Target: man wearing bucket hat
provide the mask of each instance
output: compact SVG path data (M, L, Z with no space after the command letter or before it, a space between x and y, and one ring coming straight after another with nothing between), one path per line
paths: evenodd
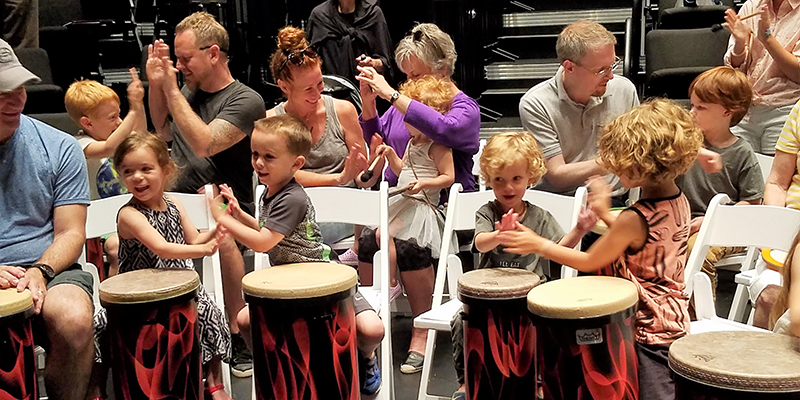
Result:
M86 212L89 201L87 171L81 148L75 138L22 114L26 99L25 84L39 81L38 77L23 67L7 42L0 40L0 217L0 289L30 290L34 303L34 330L35 342L44 346L48 355L45 374L46 391L51 399L81 400L85 397L94 354L92 324L92 279L76 262L85 239Z

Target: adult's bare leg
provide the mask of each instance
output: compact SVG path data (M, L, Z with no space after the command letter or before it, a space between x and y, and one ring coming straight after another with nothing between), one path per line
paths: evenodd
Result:
M233 238L228 235L220 244L219 249L219 253L222 270L221 270L226 315L229 321L230 330L233 335L239 333L239 328L236 322L237 316L240 310L244 308L245 303L242 297L242 288L241 281L244 275L244 261L240 252Z
M83 400L86 395L94 358L94 343L92 318L93 314L92 298L80 287L70 284L60 284L49 289L42 309L46 332L50 343L47 353L45 376L46 391L51 399L60 400Z

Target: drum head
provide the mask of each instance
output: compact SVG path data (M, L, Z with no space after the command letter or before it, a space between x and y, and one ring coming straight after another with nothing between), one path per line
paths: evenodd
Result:
M534 273L523 269L507 268L486 268L470 271L464 274L458 279L458 286L459 296L465 296L478 299L500 300L524 298L531 289L540 284L540 278Z
M529 311L541 317L556 319L579 319L600 317L613 314L628 309L639 302L637 287L630 281L620 278L600 276L583 276L574 278L562 279L546 283L531 290L527 297Z
M765 332L738 331L710 332L686 336L676 341L669 348L669 365L674 372L692 381L720 388L753 392L800 392L800 353L798 349L798 338Z
M175 298L196 291L200 284L199 275L193 270L185 269L143 269L119 274L105 280L100 284L99 291L100 300L105 303L118 304L136 304L152 302Z
M243 278L242 285L245 293L252 296L271 299L301 299L327 296L352 289L358 282L357 272L355 268L340 264L324 262L316 263L302 263L279 265L249 273Z
M33 302L31 292L28 290L23 290L22 292L18 292L16 288L9 288L7 289L0 289L0 317L10 316L27 310L33 306Z

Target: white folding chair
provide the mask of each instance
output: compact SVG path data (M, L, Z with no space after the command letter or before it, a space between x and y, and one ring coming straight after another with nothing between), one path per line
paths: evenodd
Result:
M737 271L746 271L752 269L752 264L755 260L757 255L755 248L751 248L746 252L736 254L732 254L724 257L715 264L715 268ZM774 157L768 155L764 155L759 153L755 153L757 159L759 164L763 180L765 183L770 172Z
M388 232L388 183L384 180L380 185L380 191L375 191L337 187L315 187L305 189L314 206L317 222L335 222L378 227L383 232ZM394 399L391 321L391 311L389 299L389 278L388 235L380 235L380 249L373 257L373 286L359 286L360 292L378 312L384 326L385 336L380 347L379 367L381 370L382 386L374 399Z
M117 232L117 226L116 217L119 209L130 201L132 195L128 194L120 195L92 201L90 205L87 209L86 230L86 239L92 239ZM85 245L79 260L83 270L90 273L93 278L93 301L96 310L100 306L99 295L99 284L100 284L98 272L103 266L97 266L92 263L86 261L86 251Z
M758 153L755 153L757 159L759 163L760 168L764 182L766 182L771 170L774 158L773 156L766 155Z
M479 143L479 148L477 153L473 155L473 161L472 174L477 177L478 182L479 186L479 191L486 191L486 183L480 173L480 158L483 150L487 142L487 139L481 139Z
M788 251L800 223L800 211L781 207L757 205L727 205L731 202L727 195L720 193L711 200L684 272L686 284L686 293L690 296L695 295L695 305L698 315L698 320L691 323L691 333L725 330L746 329L758 329L729 319L718 318L715 312L710 280L700 269L710 246L742 246L750 248L762 247ZM733 308L746 305L747 299L746 289L740 286L737 290L732 307L731 316L737 315ZM749 260L744 263L745 267L750 267L754 264Z
M269 255L266 253L254 252L254 270L259 270L270 266L269 259ZM260 184L255 187L255 209L254 216L257 221L260 220L260 201L266 190L266 186Z
M418 396L418 400L446 400L451 397L429 394L428 390L435 347L437 331L450 332L450 322L463 305L456 297L458 279L462 273L461 260L455 255L450 253L449 247L455 230L467 230L475 228L475 213L481 206L494 199L494 191L481 191L461 194L462 186L456 182L451 188L442 240L442 245L435 283L431 310L421 314L414 319L414 327L428 330L425 355ZM534 204L550 212L565 231L570 230L575 224L581 208L586 202L586 187L579 187L574 197L565 196L534 190L527 190L524 198ZM577 271L564 266L562 270L562 277L577 276ZM445 278L447 280L450 299L443 304Z
M209 201L213 199L213 185L204 185L205 194L167 193L175 198L182 204L194 226L199 230L211 230L216 228L216 223L209 209ZM217 252L210 256L204 257L202 263L203 285L206 291L214 300L216 304L225 316L224 290L222 285L221 266L219 253ZM232 390L230 374L230 369L227 363L222 362L222 374L223 384L228 393Z

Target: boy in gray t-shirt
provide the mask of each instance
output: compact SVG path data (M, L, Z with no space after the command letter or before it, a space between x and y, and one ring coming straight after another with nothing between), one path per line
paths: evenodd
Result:
M494 192L496 199L481 207L476 213L476 225L474 243L474 248L482 253L480 259L479 268L505 267L526 269L538 274L541 279L546 279L542 265L548 261L535 254L518 255L504 252L497 238L499 232L507 230L531 230L564 246L573 247L578 244L586 232L594 226L597 220L595 215L591 211L583 210L576 226L566 235L550 213L522 199L528 187L540 180L546 171L543 155L532 135L526 132L510 132L496 135L489 140L480 156L480 168L482 176ZM463 343L463 325L459 311L451 323L451 330L456 371L460 386L452 398L458 398L465 389Z
M747 112L751 102L752 92L749 82L744 74L730 67L722 66L708 70L697 77L690 86L689 91L694 119L704 133L706 149L719 153L722 160L722 171L715 173L706 173L697 163L684 175L677 178L676 182L686 196L690 204L692 215L688 252L691 252L710 200L718 193L726 193L735 204L760 204L763 196L764 182L758 161L749 143L731 133L730 128L738 123ZM710 277L715 289L716 285L716 274L714 266L722 257L744 251L743 247L726 247L712 246L706 255L702 269Z
M303 188L294 179L295 173L302 167L311 148L311 134L306 125L296 117L286 114L255 121L250 143L252 151L251 162L260 182L268 187L261 201L262 216L260 222L242 210L231 188L224 184L220 186L220 194L210 208L218 224L238 241L256 251L269 253L272 265L302 262L324 262L336 260L335 256L323 242L315 218L313 206ZM370 381L376 389L380 386L380 377L375 352L384 335L384 327L377 314L357 291L354 297L357 336L362 359L360 365L363 369L362 392L366 381ZM251 349L249 307L245 307L238 313L237 322L243 336ZM223 206L223 199L228 201L227 207Z

